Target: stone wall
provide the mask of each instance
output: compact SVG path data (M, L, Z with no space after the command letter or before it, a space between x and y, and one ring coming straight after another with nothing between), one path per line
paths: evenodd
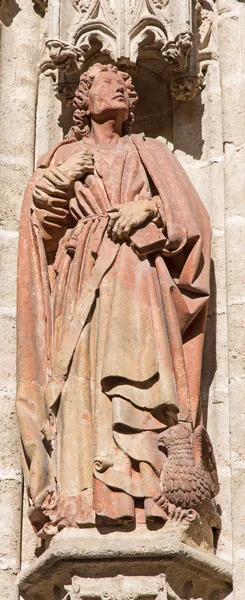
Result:
M245 150L245 47L244 42L245 20L245 6L242 0L218 0L212 3L212 31L213 57L208 62L204 90L191 101L185 103L173 101L166 95L168 119L164 130L159 133L167 138L197 189L210 214L213 232L212 296L209 311L204 360L202 393L204 410L216 457L221 487L219 500L222 510L222 529L217 548L218 555L234 565L234 600L244 600L243 570L245 551L245 513L244 410L243 391L244 387L245 261L245 201L245 172L243 165ZM34 555L36 541L26 517L26 502L23 493L19 441L14 407L15 391L15 374L16 260L19 216L23 192L34 167L36 158L62 137L62 126L66 128L67 110L63 109L60 120L60 102L55 98L51 79L39 74L38 66L46 37L63 37L76 13L68 0L50 2L49 12L43 17L30 0L0 0L1 35L1 79L0 86L2 119L1 136L1 178L0 231L1 271L0 320L1 390L0 395L1 417L0 516L1 528L0 551L0 597L4 600L17 600L19 596L15 583L18 570L31 562Z

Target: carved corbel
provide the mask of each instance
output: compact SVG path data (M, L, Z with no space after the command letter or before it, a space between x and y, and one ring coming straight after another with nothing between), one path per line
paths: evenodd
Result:
M81 70L84 60L84 56L86 49L82 49L63 41L55 39L50 39L46 42L46 46L49 50L50 64L52 64L53 68L56 68L67 73L79 72Z
M170 87L172 96L177 100L184 101L191 100L203 89L204 85L204 77L201 73L196 75L196 74L193 75L188 73L180 77L176 78L172 80Z
M193 34L189 32L184 32L176 36L175 40L168 42L163 48L161 53L164 60L170 70L176 72L181 72L185 70L188 65L189 58L193 47Z
M187 60L189 63L189 68L184 68L184 72L178 76L176 68L170 87L172 96L177 100L184 101L191 100L205 87L205 72L211 60L216 59L218 55L217 51L216 28L216 7L213 0L197 0L195 8L195 22L194 35L192 35L192 48L190 48Z
M106 61L116 62L116 58L113 46L109 37L98 32L88 32L81 36L77 41L77 45L57 39L50 39L45 43L49 55L44 58L40 65L40 72L52 77L56 96L68 106L72 103L81 73L87 67L91 61L92 56L95 63L97 58L100 62Z
M45 58L40 65L40 72L44 73L47 76L51 76L53 80L55 92L58 98L65 101L69 105L72 103L75 91L79 81L79 77L82 70L86 48L79 48L71 44L55 39L49 39L46 43L46 47L49 53L49 57Z

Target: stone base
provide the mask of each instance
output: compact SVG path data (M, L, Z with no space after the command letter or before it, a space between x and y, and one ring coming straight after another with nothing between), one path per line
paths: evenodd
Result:
M19 582L20 594L24 600L86 600L91 598L97 600L222 600L231 592L231 569L229 565L209 552L201 550L180 540L178 533L179 528L170 527L159 530L150 531L144 526L140 526L134 531L99 531L94 528L84 530L76 529L65 529L54 537L46 551L27 569L20 573Z

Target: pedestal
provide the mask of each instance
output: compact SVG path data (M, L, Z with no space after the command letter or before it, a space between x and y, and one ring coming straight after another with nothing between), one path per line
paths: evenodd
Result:
M30 568L20 573L19 584L21 597L25 600L119 600L222 600L231 592L231 567L207 549L199 549L194 535L188 537L188 528L168 526L158 530L151 531L144 526L139 526L133 531L113 531L92 529L66 529L55 536L43 554L35 560ZM201 542L201 548L207 548L207 539Z

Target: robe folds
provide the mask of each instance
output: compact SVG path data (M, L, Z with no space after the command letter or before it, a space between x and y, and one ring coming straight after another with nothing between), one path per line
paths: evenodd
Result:
M194 188L177 160L162 143L140 135L123 136L114 149L92 147L89 137L80 141L68 139L60 143L41 159L27 189L22 209L19 249L18 280L18 377L17 408L22 440L24 470L30 503L29 516L39 536L51 535L65 526L107 525L164 519L163 509L153 502L159 491L159 479L164 457L158 446L159 433L181 419L194 427L201 421L199 397L203 342L209 293L210 231L208 215ZM129 241L115 243L107 235L108 211L111 206L143 198L155 199L159 213L157 227L161 229L164 242L163 249L152 251L146 224L140 229L146 245L143 255L136 253ZM32 188L48 167L57 166L82 148L94 152L95 170L76 183L66 208L60 208L53 197L44 209L33 207Z

